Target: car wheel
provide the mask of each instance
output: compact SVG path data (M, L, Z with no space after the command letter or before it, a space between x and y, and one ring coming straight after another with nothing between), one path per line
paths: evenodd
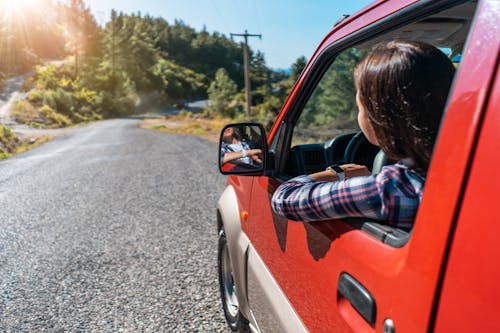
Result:
M221 299L226 320L232 331L236 332L245 333L250 332L248 321L239 310L239 304L237 299L232 267L229 255L229 250L226 237L224 231L222 230L219 235L218 254L218 269L220 292Z

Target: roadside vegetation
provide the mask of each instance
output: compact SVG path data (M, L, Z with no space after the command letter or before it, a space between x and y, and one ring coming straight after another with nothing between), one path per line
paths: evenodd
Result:
M188 135L196 135L213 142L217 142L219 138L222 128L233 120L229 118L225 118L217 116L207 116L203 113L197 113L187 112L183 111L176 115L172 115L159 118L147 119L142 122L141 127L143 128L157 130L166 133Z
M1 124L0 125L0 159L6 158L6 157L10 156L10 153L15 150L16 146L16 138L10 129L5 126Z
M243 88L243 52L242 45L217 32L197 31L182 21L168 22L162 18L137 13L127 14L112 11L110 21L103 27L99 26L83 0L72 0L65 2L38 0L44 2L44 9L50 20L26 11L24 19L18 18L20 22L35 19L37 24L27 24L27 30L3 12L0 21L0 41L9 47L0 48L0 58L9 60L0 64L0 77L10 76L24 72L48 58L66 58L63 65L38 66L34 76L26 86L28 97L14 107L15 119L19 122L42 127L63 127L79 122L163 109L192 100L211 98L213 102L208 114L238 118L243 112L244 99ZM270 118L265 113L275 114L291 85L287 83L291 75L282 71L274 71L266 66L264 53L251 51L252 102L255 107L255 117L262 119Z
M30 78L25 86L30 90L25 100L17 101L14 105L11 111L11 115L18 123L22 123L39 128L56 128L65 127L77 123L102 119L101 100L97 92L86 87L80 78L73 78L65 65L57 67L51 64L43 67L38 67L34 76Z
M12 116L17 122L40 128L58 128L95 120L159 111L175 107L182 108L188 101L209 99L209 108L194 116L181 116L182 122L193 121L192 130L184 129L184 133L209 131L206 126L221 127L220 122L248 121L259 121L269 128L298 77L306 64L306 58L299 57L289 71L275 70L268 67L263 53L250 50L251 106L250 120L245 117L244 107L245 103L243 68L243 45L217 32L197 31L181 20L169 22L162 18L139 13L129 14L112 11L109 22L104 26L100 26L83 0L54 1L50 0L39 0L43 5L45 16L26 11L16 24L13 17L0 11L0 46L0 59L8 60L0 64L0 80L29 70L35 67L34 74L25 84L26 98L14 104ZM64 63L48 64L43 59L65 59ZM166 124L157 126L165 131ZM26 27L19 22L30 22ZM343 96L336 96L341 101Z
M0 124L0 160L7 158L18 153L20 153L30 149L48 140L48 138L46 137L37 138L36 140L28 140L20 138L13 133L6 125Z

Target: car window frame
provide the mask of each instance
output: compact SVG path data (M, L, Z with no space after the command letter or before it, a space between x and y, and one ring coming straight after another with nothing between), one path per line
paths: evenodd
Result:
M310 71L306 75L296 97L293 101L283 119L277 135L273 140L271 145L278 148L275 153L275 167L272 177L279 181L285 181L291 178L285 173L285 167L292 150L293 131L300 116L315 90L338 56L345 51L371 39L377 38L389 32L426 18L453 7L471 1L469 0L446 0L435 3L431 1L422 1L409 6L404 9L355 32L334 42L323 50L314 61ZM407 244L411 237L412 230L405 230L381 223L378 221L361 218L343 218L342 221L357 229L365 232L374 237L383 243L394 248L400 248ZM449 89L449 96L453 92L454 82ZM474 15L470 27L474 25ZM466 45L467 39L464 44L464 50ZM444 112L442 121L445 116ZM439 139L439 132L437 138Z
M277 135L269 146L277 148L274 154L274 169L270 176L280 181L284 181L290 178L285 172L285 167L290 155L292 147L293 130L303 110L314 91L328 70L339 55L346 50L362 43L368 40L376 38L388 32L399 28L463 3L469 2L471 0L444 0L440 1L424 0L410 5L403 9L352 33L334 42L323 50L321 52L311 65L311 70L306 73L304 80L295 97L283 118ZM452 84L450 91L454 88Z

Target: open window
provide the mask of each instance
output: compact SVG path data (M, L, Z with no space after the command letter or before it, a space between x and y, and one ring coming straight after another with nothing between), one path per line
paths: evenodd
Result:
M284 152L286 156L278 166L280 171L278 176L285 179L302 174L308 174L323 170L331 164L355 163L365 165L375 174L379 172L383 166L393 163L379 148L369 143L360 131L357 122L356 94L354 85L353 74L355 67L368 53L374 45L397 39L422 41L434 45L449 57L458 69L462 53L465 45L476 7L478 1L468 1L448 5L437 9L430 15L413 17L409 14L401 19L400 24L390 28L382 29L375 27L371 33L368 29L356 36L351 41L335 44L324 52L317 61L320 65L321 73L312 73L306 79L311 89L302 94L302 100L298 102L285 120L288 131L282 131L284 137L276 139L288 143ZM345 220L357 228L364 230L382 241L396 247L404 245L410 236L411 230L401 230L384 225L383 221L369 221L361 219Z

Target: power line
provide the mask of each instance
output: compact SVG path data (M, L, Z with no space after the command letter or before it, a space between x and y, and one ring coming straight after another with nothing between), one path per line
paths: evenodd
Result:
M251 109L250 86L249 60L248 37L257 37L262 38L262 34L249 34L246 29L244 34L231 33L230 35L232 39L235 36L239 36L244 37L244 75L245 85L246 107L246 115L247 119L250 119Z
M222 14L217 5L216 4L215 0L211 0L213 7L217 13L219 17L220 17L226 31L229 31L228 27L229 27L225 18Z
M259 16L256 3L256 0L254 0L253 3L253 9L255 17L256 23L257 21L257 26L260 32L261 31L262 33L262 29L261 28Z
M243 16L241 12L240 7L237 0L235 0L231 2L233 3L233 4L238 17L239 17L239 22L244 24L248 24L247 15Z

